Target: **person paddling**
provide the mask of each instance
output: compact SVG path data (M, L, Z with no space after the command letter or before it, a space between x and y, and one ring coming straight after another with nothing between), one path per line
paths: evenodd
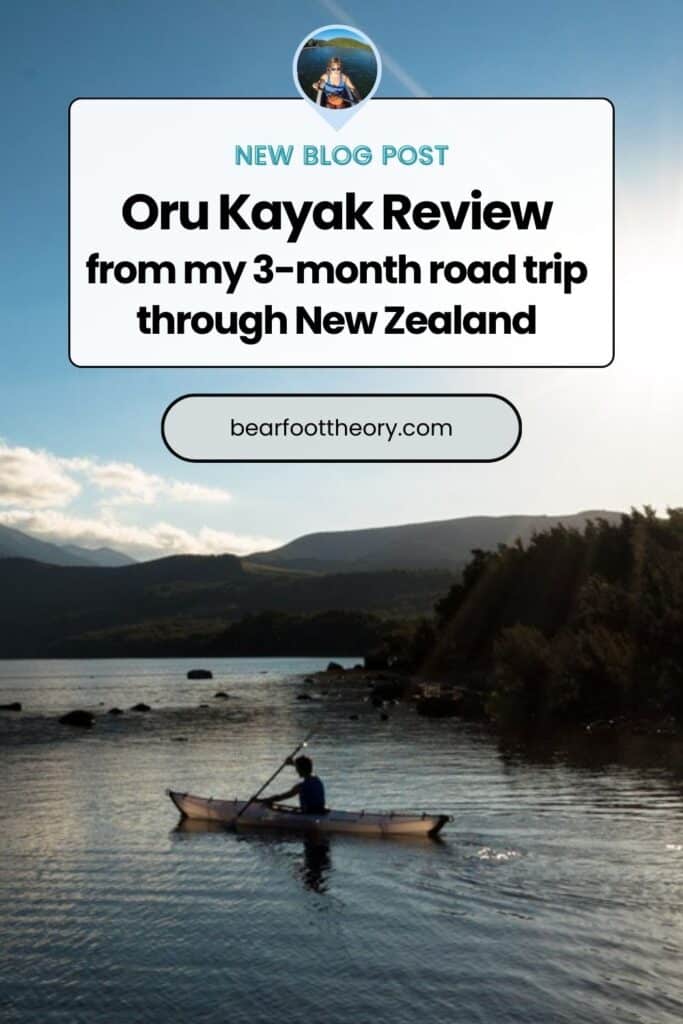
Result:
M360 101L360 94L348 75L344 72L342 63L339 58L332 58L328 63L325 73L313 85L313 89L318 93L317 101L325 106L333 108L343 108L348 107Z
M270 806L288 798L298 795L300 804L301 812L305 814L320 814L325 812L325 792L323 783L313 772L313 762L307 755L300 755L292 762L302 781L294 784L291 788L284 792L270 797L262 798L259 802Z

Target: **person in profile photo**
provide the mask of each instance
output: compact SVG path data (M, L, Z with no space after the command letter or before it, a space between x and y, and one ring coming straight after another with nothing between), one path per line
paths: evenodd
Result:
M364 33L345 25L328 25L317 29L306 37L295 52L293 63L293 73L295 85L302 97L318 108L319 112L331 120L336 119L336 114L327 112L339 111L348 115L359 108L377 90L381 74L381 60L378 50ZM339 124L346 119L342 113Z
M361 98L360 93L350 78L344 71L342 62L339 57L333 57L328 61L325 73L313 84L313 88L317 93L317 103L325 107L333 109L342 109L347 108L359 102Z

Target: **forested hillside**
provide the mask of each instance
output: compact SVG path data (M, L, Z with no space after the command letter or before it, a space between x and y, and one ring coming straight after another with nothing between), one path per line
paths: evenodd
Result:
M425 627L420 651L414 657L423 672L476 686L490 715L499 720L591 720L602 715L663 714L683 718L683 510L672 510L664 520L649 509L624 515L617 524L598 519L581 532L560 526L535 536L529 543L501 546L494 552L475 551L460 581L437 606L434 627Z

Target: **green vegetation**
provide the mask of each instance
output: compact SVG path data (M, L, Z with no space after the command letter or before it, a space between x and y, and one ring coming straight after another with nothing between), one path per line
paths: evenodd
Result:
M352 37L336 37L331 39L324 39L310 38L305 44L304 49L315 48L332 48L336 49L349 48L360 49L365 50L370 53L371 49L366 43Z
M252 655L280 652L305 655L318 653L322 643L309 622L310 617L334 612L339 632L335 635L330 622L318 621L330 646L323 652L363 654L363 636L374 645L383 642L384 631L366 622L365 634L357 622L353 632L344 616L355 612L375 618L378 623L408 621L428 613L439 595L455 580L454 573L439 570L354 572L322 574L251 565L231 556L181 556L119 568L63 567L22 559L2 560L3 586L0 590L0 657L72 657L185 656L241 650ZM286 626L280 621L276 645L274 622L260 635L249 617L265 612L291 615L292 640L285 640Z
M622 516L618 524L598 519L581 532L559 526L536 536L527 544L501 545L494 552L475 551L460 580L436 606L435 641L429 654L412 662L427 673L478 689L487 714L501 724L569 722L584 723L606 718L673 718L683 722L683 510L670 510L666 519L657 518L650 508Z
M310 656L361 656L367 651L387 646L398 647L407 639L408 627L403 623L362 612L333 610L311 615L293 615L282 612L266 611L247 616L240 621L232 624L214 640L210 653L225 656L295 656L303 652Z
M309 614L296 614L270 610L248 614L226 627L221 619L163 619L76 634L63 638L56 647L62 657L134 657L211 656L222 657L319 656L361 656L368 650L397 651L409 639L410 627L403 622L360 611L327 611Z

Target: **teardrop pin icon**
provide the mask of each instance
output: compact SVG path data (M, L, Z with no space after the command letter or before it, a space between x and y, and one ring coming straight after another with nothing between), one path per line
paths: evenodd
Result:
M343 25L326 25L317 29L306 37L296 50L293 61L293 76L295 87L304 100L335 130L340 130L374 95L380 83L382 67L380 54L373 42L360 30Z

